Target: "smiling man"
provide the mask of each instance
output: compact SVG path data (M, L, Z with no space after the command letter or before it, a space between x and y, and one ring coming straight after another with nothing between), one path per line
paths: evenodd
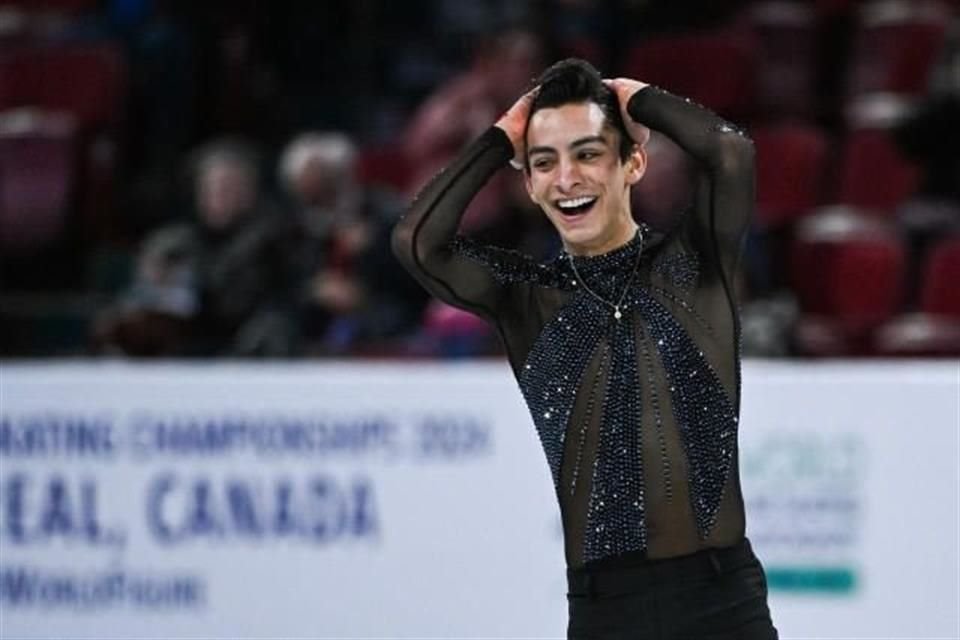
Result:
M558 231L568 252L578 255L597 255L619 247L631 239L639 229L630 211L630 187L641 179L646 167L646 155L643 146L649 136L649 130L641 126L636 127L637 144L625 129L616 99L608 88L594 78L592 87L586 84L591 76L570 76L567 82L549 82L529 99L532 114L524 120L524 138L528 146L525 158L525 184L532 200L540 206ZM515 112L513 124L523 116Z
M745 517L738 472L739 374L739 325L735 288L740 244L753 210L753 151L751 142L734 127L702 107L632 79L604 80L587 62L566 59L547 70L530 91L422 191L395 230L392 245L403 263L430 292L447 302L480 315L497 328L544 449L561 510L569 584L569 638L612 638L765 640L777 637L768 611L765 575L745 536ZM510 163L523 170L527 191L559 233L564 249L545 264L516 252L480 244L457 234L459 220L471 199L493 173ZM655 233L631 216L630 189L645 175L648 126L667 135L697 160L700 168L692 206L669 233Z

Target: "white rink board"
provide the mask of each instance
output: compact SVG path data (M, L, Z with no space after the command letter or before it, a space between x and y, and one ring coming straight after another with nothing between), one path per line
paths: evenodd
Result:
M563 554L553 487L533 426L505 363L433 364L134 364L64 363L0 364L0 638L561 638L566 624ZM957 361L869 363L745 363L740 443L749 535L770 576L772 612L782 638L956 638L960 636L960 367Z

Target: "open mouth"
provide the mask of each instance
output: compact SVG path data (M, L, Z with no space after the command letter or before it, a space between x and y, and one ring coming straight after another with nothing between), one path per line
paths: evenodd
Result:
M555 202L556 207L563 215L571 217L586 214L594 205L598 198L595 196L585 196L581 197L559 200Z

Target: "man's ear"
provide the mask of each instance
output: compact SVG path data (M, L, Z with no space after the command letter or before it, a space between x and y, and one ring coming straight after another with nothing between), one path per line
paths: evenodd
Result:
M539 203L536 198L533 189L530 173L528 169L524 167L523 171L524 179L524 185L529 197L533 203L539 205Z
M625 167L626 180L629 185L633 185L640 181L645 173L647 165L647 153L645 147L640 145L634 145L630 154L626 160Z

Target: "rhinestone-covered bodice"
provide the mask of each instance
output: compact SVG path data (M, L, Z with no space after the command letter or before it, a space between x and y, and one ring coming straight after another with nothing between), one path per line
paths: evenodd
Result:
M637 238L610 253L594 257L573 257L575 270L565 253L545 265L520 265L497 251L458 241L458 249L488 267L503 284L524 282L563 290L567 295L555 314L544 323L519 370L518 381L539 435L562 504L576 492L576 483L586 483L589 488L582 555L585 562L646 549L647 539L643 438L665 439L664 429L675 428L685 453L689 491L698 536L707 538L716 519L736 447L737 413L735 405L700 348L671 309L680 309L696 327L701 325L693 297L700 271L695 253L666 253L662 242L641 258L639 276L631 281L641 243ZM659 375L666 380L672 416L665 416L661 398L645 397L644 377ZM608 306L587 291L579 276L597 295L613 301L630 282L619 321L612 315ZM586 436L592 422L598 422L598 446L591 460L584 458ZM675 471L666 456L658 462L668 469L662 474L672 484ZM589 364L600 353L601 362L597 375L585 376ZM650 433L641 428L644 410L654 413ZM578 413L573 410L579 400L584 409Z

